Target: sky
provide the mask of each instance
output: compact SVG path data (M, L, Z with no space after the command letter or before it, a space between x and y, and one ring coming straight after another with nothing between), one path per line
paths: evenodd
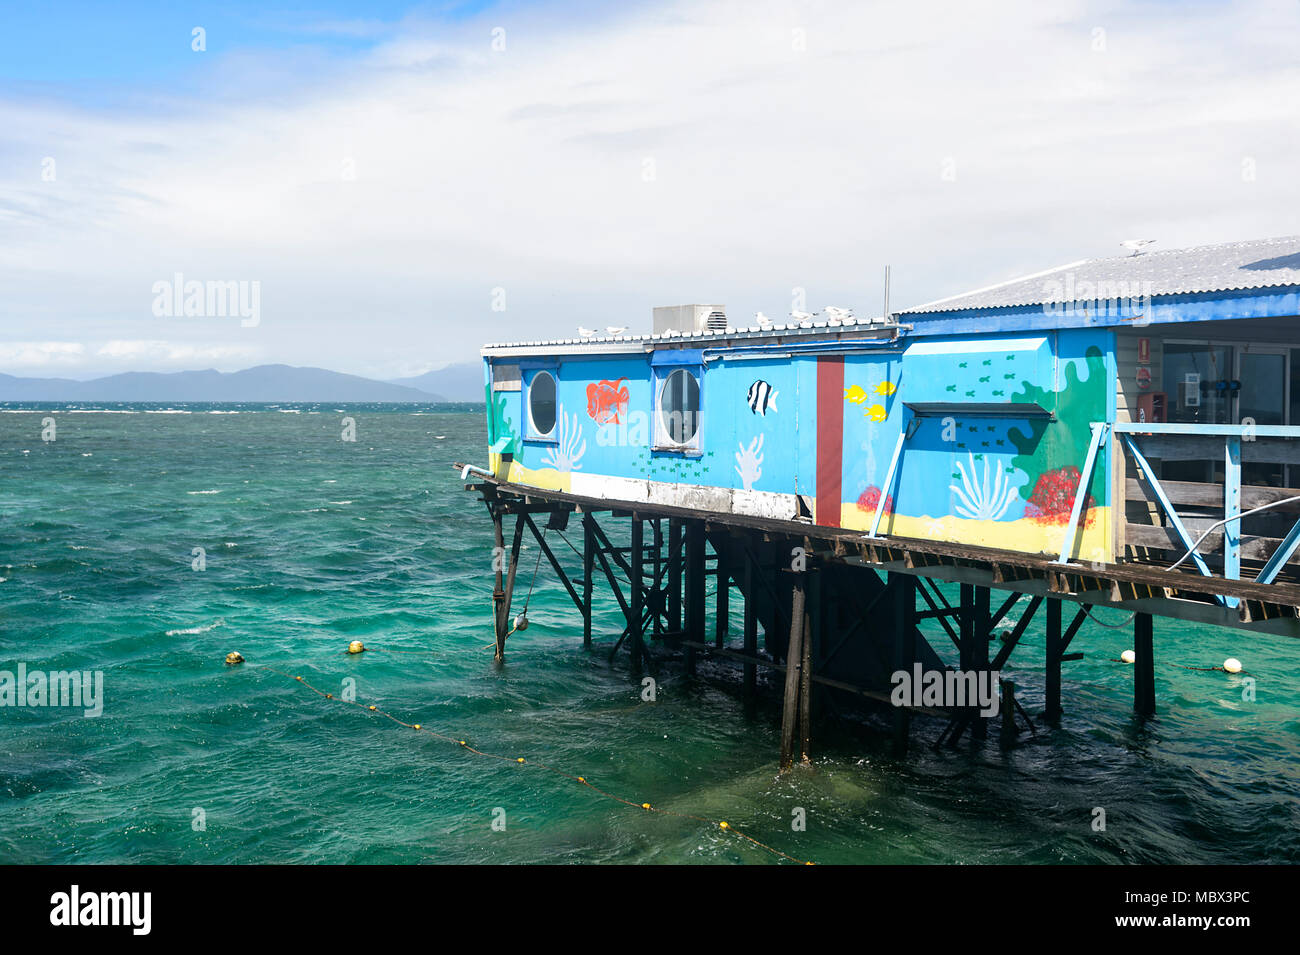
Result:
M1160 249L1300 233L1300 58L1300 2L1265 0L1230 2L830 2L408 3L70 3L0 4L0 374L86 378L122 371L232 370L275 361L392 379L475 358L482 343L575 336L577 326L649 331L654 305L722 303L734 324L832 305L880 314L885 265L891 266L891 308L910 306L1087 257L1125 254L1121 240L1150 237ZM225 289L243 295L244 310L220 308Z

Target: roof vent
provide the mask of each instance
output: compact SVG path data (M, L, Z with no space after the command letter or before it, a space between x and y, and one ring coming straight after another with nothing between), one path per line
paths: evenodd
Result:
M677 306L656 307L653 310L653 331L656 336L671 332L688 335L701 334L708 331L724 331L728 325L724 305L681 305Z

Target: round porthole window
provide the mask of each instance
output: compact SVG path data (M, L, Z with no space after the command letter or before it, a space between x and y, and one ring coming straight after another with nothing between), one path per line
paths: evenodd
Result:
M660 420L663 431L672 443L680 445L689 443L695 436L698 430L700 389L696 377L684 368L672 372L664 382L660 396Z
M534 431L539 436L547 436L553 431L556 423L556 382L552 374L544 370L535 374L529 387L529 411Z

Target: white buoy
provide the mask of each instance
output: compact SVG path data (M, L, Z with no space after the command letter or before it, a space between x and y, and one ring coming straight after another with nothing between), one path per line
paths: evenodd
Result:
M525 613L521 613L516 619L514 623L514 629L521 632L527 629L529 622Z
M1136 656L1135 651L1131 649L1122 652L1121 657L1121 661L1127 664L1131 664L1135 662Z
M1223 664L1224 671L1231 674L1239 673L1243 669L1241 662L1235 658L1227 658Z

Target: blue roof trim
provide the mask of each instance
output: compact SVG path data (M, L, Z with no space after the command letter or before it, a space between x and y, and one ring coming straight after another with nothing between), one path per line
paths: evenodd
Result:
M704 353L702 349L663 349L652 352L651 357L651 367L670 366L698 366L704 364Z
M902 314L914 324L909 337L971 333L983 334L1020 331L1039 331L1078 328L1139 328L1146 325L1293 316L1300 315L1300 288L1290 287L1273 291L1218 292L1152 296L1149 310L1140 303L1125 303L1101 313L1058 305L1033 305Z

